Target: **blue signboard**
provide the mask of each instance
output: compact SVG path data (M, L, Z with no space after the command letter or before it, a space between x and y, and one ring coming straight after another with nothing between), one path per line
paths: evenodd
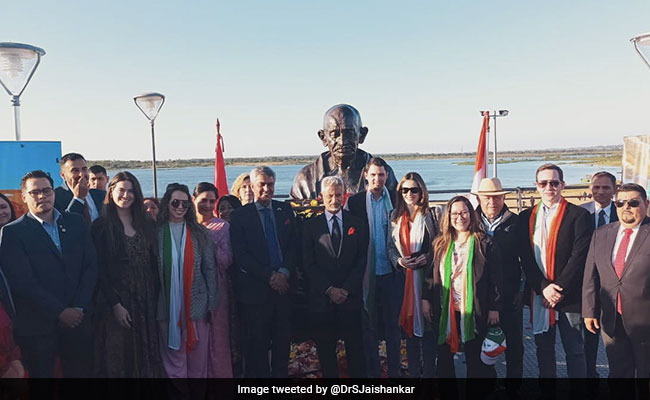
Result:
M53 179L55 187L62 184L62 180L60 176L60 171L59 160L61 156L61 142L57 141L0 141L0 190L20 190L20 180L27 172L39 169L49 173Z

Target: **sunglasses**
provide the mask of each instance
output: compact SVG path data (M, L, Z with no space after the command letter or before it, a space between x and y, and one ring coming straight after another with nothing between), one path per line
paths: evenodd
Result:
M549 183L553 188L557 188L560 184L561 182L557 180L544 180L537 182L537 186L541 188L543 188L547 186Z
M614 201L614 205L618 208L623 208L627 203L631 208L636 208L640 206L641 202L641 200L637 199L633 199L631 200L620 200Z
M420 192L420 188L418 187L402 187L401 189L401 193L404 194L406 194L410 192L414 194L419 194Z
M173 208L181 208L186 209L190 208L191 203L192 202L188 200L184 200L182 201L177 199L173 199L170 203Z

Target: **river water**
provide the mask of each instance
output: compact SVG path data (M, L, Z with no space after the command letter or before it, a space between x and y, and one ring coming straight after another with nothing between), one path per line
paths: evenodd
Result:
M472 161L472 159L423 159L421 160L402 160L389 162L398 180L407 172L415 171L421 174L429 190L459 190L470 188L472 184L474 165L457 165L463 161ZM204 181L213 182L214 167L189 167L187 168L158 168L158 194L161 198L167 184L174 182L186 184L192 190L197 183ZM535 176L535 170L546 161L523 161L498 165L498 175L504 187L529 187L534 186ZM586 164L559 163L564 172L564 180L568 185L581 183L581 179L587 175L602 170L609 171L620 179L620 167L602 166ZM281 196L288 196L294 176L304 165L280 165L271 167L276 173L276 185L275 194ZM142 187L145 197L153 195L152 173L150 169L133 169L129 171L137 177ZM226 173L230 187L236 177L242 173L250 171L254 166L226 166ZM437 199L449 198L454 194L444 195L435 195ZM113 170L108 172L111 177L118 171ZM492 167L489 166L488 176L492 175Z

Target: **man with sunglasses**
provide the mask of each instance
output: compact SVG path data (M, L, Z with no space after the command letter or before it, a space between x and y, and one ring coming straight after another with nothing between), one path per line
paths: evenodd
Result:
M56 358L60 358L64 377L69 378L89 378L92 371L92 334L90 316L93 304L92 299L97 279L97 268L95 250L89 231L80 215L68 212L60 212L54 208L55 196L51 177L43 171L38 170L27 173L21 180L22 198L30 212L13 222L4 226L0 234L0 261L12 292L15 309L14 334L22 352L25 365L32 378L53 378Z
M643 378L647 381L650 374L650 347L647 343L650 339L650 275L650 218L646 217L649 203L645 189L638 184L629 183L622 185L617 191L615 205L619 221L609 224L594 232L585 266L582 296L582 313L587 329L594 334L602 327L602 335L609 363L610 378Z
M594 227L596 229L609 223L618 221L616 210L612 200L616 189L616 177L607 171L600 171L592 175L590 185L590 191L594 200L580 205L584 208L591 214ZM587 378L598 378L596 363L600 336L592 333L585 328L584 336L585 346L585 353L587 373Z
M561 194L565 186L562 169L554 164L544 164L536 171L536 186L541 199L538 205L522 212L519 220L520 254L527 285L533 290L530 309L534 336L537 349L537 359L541 378L556 378L556 359L555 348L556 328L559 328L560 335L565 353L569 378L586 378L586 372L583 335L583 324L581 316L582 281L585 261L593 228L590 215L585 209L567 202Z

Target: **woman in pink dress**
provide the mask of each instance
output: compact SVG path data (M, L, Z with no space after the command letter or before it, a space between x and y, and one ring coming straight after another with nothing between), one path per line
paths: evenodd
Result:
M232 256L229 235L229 223L212 215L218 196L217 188L212 183L200 182L194 190L193 197L198 221L209 230L210 236L215 245L215 254L217 266L217 283L219 288L220 298L218 306L211 316L211 323L209 343L208 378L233 378L231 355L229 323L229 304L230 300L228 287L227 270L232 263Z

